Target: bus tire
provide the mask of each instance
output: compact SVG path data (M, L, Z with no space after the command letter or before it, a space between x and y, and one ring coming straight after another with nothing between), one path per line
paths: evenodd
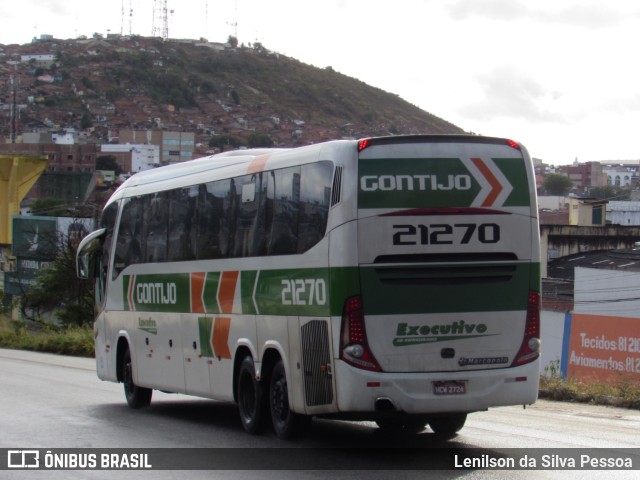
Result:
M429 418L429 425L435 434L445 437L449 437L453 436L462 429L466 421L467 415L466 413L451 413L447 414L439 415Z
M311 421L311 416L298 414L292 411L289 406L288 395L288 389L285 369L282 360L278 360L272 371L269 389L269 403L271 416L274 430L278 438L286 440L293 438L303 432L309 425Z
M419 416L402 416L398 417L381 418L375 421L379 428L386 432L402 434L416 434L424 430L428 423L427 417Z
M125 398L129 407L136 409L148 407L150 404L152 396L152 389L138 386L133 382L131 353L129 347L127 346L123 355L122 368L122 372L121 376L124 387Z
M263 424L264 410L263 396L261 383L256 380L255 367L251 356L246 356L242 361L239 368L237 382L237 397L240 417L242 425L245 431L251 434L259 433Z

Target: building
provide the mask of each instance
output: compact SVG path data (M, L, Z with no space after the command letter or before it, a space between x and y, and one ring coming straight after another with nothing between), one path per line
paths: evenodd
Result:
M608 224L617 225L640 225L640 201L609 201L606 208L607 222Z
M561 167L564 174L568 176L572 182L575 191L579 193L587 192L589 187L602 187L607 186L607 177L603 172L602 165L598 162L577 163L577 160L573 165L569 166Z
M606 209L607 200L602 200L579 198L572 198L569 199L569 225L582 226L588 227L595 226L602 226L606 225Z
M146 170L160 166L160 147L156 145L146 144L105 144L100 147L103 154L113 156L122 169L123 173L131 174Z
M195 134L191 132L174 132L159 130L121 130L119 133L119 144L146 144L157 145L160 149L160 164L165 165L187 161L193 159L195 147Z
M603 167L603 172L607 177L607 183L609 186L622 187L628 187L630 186L639 179L637 170L638 166L634 168L622 166L613 166L609 167Z

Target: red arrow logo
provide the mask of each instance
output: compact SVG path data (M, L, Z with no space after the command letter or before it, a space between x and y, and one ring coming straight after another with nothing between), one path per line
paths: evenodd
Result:
M476 167L480 172L487 180L491 186L491 190L487 196L482 203L481 206L486 207L493 205L493 204L503 190L503 186L486 165L481 158L471 158L471 160Z

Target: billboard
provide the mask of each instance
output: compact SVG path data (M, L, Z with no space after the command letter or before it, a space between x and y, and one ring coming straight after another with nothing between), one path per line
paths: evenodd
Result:
M640 318L619 317L576 313L566 315L561 369L564 377L572 377L585 382L615 385L626 382L640 383Z
M16 257L16 272L5 273L5 293L13 295L20 295L31 286L35 284L35 278L39 271L44 268L55 259L57 253L66 242L76 245L84 235L92 229L92 219L79 219L67 217L13 216L12 221L13 238L12 243L12 255Z

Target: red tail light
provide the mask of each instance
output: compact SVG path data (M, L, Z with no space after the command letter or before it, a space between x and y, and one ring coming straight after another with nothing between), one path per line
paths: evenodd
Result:
M507 145L514 149L521 150L521 148L519 144L515 141L511 140L507 140Z
M538 292L530 291L529 296L524 334L522 343L520 349L511 366L519 366L533 361L539 357L540 353L540 295Z
M340 359L355 367L372 371L382 371L377 361L370 350L368 344L363 311L362 299L359 295L348 298L345 302L343 307L340 348Z
M360 152L366 148L370 145L371 141L370 139L363 139L358 142L358 152Z

